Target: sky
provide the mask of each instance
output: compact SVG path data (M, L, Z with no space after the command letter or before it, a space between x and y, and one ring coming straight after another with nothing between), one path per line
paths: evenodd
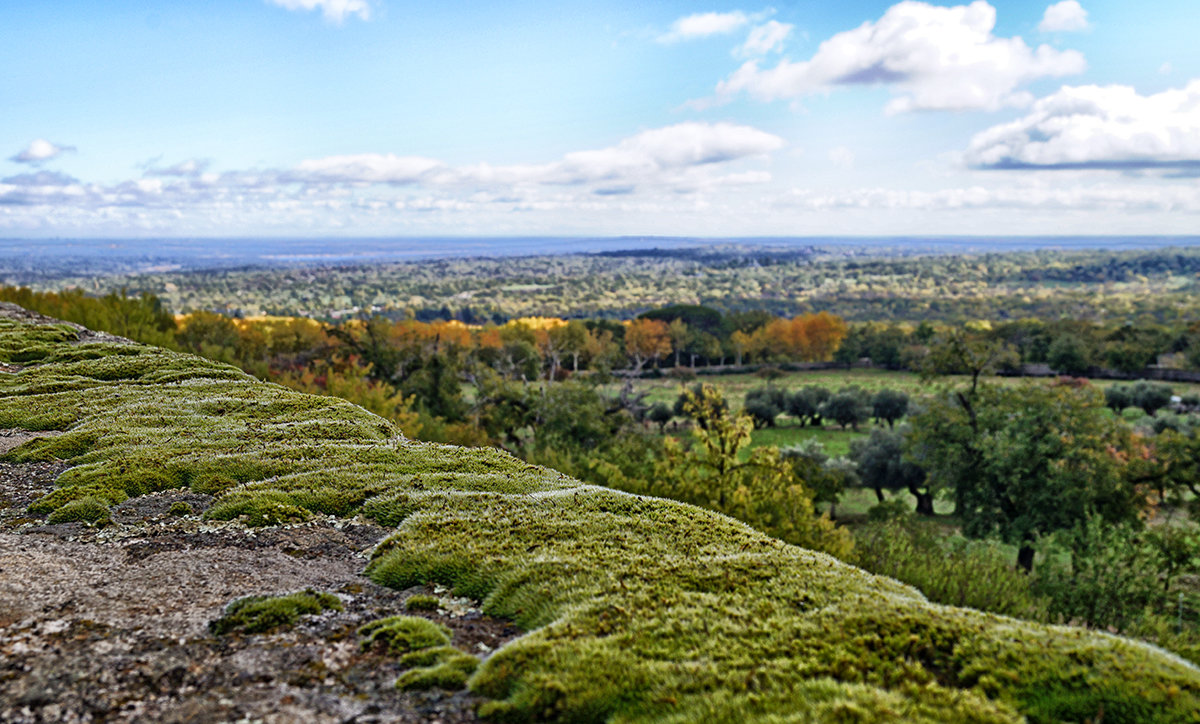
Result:
M1192 0L1121 1L798 2L763 5L577 0L419 3L396 0L209 0L205 2L0 2L0 237L563 236L667 235L684 236L1193 234L1200 230L1200 54L1194 51L1200 4Z

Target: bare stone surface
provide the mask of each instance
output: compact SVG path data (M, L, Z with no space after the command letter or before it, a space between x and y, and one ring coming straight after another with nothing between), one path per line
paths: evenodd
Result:
M165 512L173 502L185 501L197 512L207 506L206 496L174 491L135 499L114 508L114 525L96 529L77 523L50 526L30 514L0 518L0 722L260 721L265 722L474 722L477 699L466 692L400 692L392 684L403 668L392 654L361 649L355 630L368 621L405 612L404 600L416 593L434 594L442 601L439 611L419 613L451 627L455 646L483 657L521 632L507 623L480 614L477 602L453 598L447 591L423 586L400 592L380 587L360 575L371 549L388 531L370 523L329 518L294 526L250 530L235 524L207 522L197 514L175 517ZM305 617L293 628L263 634L214 636L207 627L231 600L247 595L287 593L308 588L337 594L346 610ZM0 498L26 500L46 492L63 467L0 464Z

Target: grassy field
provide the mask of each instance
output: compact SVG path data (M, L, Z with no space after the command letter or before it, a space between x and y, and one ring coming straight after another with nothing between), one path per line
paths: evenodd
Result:
M809 439L815 439L822 444L826 452L833 457L849 455L849 447L852 440L868 436L873 425L862 425L858 431L851 429L843 430L835 425L816 427L801 427L791 422L789 418L781 417L785 424L772 428L761 429L753 431L750 448L769 446L783 447L798 444Z

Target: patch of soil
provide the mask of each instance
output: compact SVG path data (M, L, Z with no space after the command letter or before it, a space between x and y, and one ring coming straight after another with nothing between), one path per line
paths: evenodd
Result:
M27 506L52 490L56 479L69 465L60 461L14 464L0 462L0 532L42 520L46 516L34 516L26 512Z
M17 428L18 429L0 429L0 455L7 453L32 439L50 437L54 437L62 434L61 431L29 431Z

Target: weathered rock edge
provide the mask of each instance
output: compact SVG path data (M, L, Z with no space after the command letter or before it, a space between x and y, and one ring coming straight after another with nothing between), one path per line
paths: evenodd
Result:
M470 680L472 690L490 699L480 713L507 720L618 721L1067 721L1192 722L1200 715L1200 671L1188 662L1137 642L1079 629L1047 626L930 603L906 586L772 539L730 519L686 505L593 487L495 451L413 443L385 421L345 402L308 396L257 381L228 366L144 346L82 340L76 327L0 319L0 402L0 428L61 431L58 436L30 440L2 458L17 463L63 459L73 464L31 509L48 512L85 497L113 503L160 490L184 489L216 497L208 518L270 525L322 515L363 515L397 531L376 550L367 572L374 581L396 588L435 582L482 601L484 609L532 631L491 655Z

